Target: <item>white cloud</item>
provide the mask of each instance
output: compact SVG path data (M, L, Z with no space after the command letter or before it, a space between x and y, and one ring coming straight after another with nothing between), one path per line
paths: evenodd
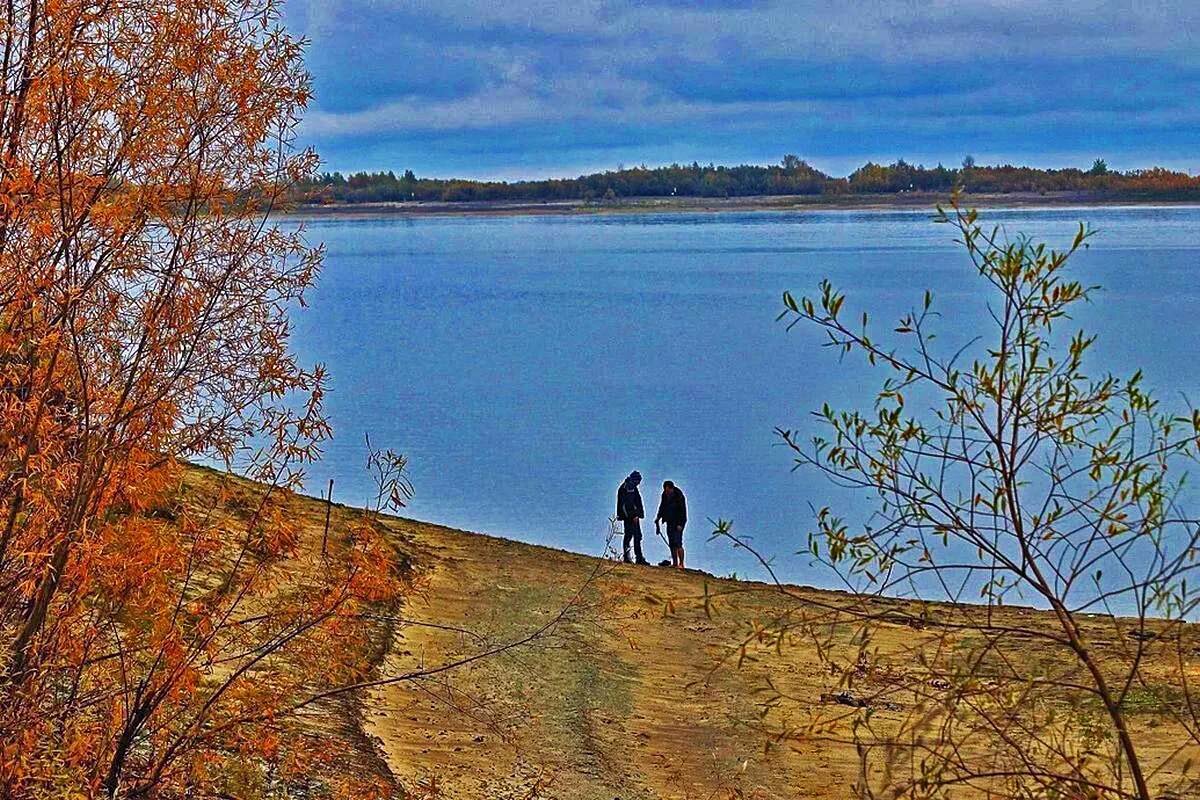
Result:
M626 141L631 149L665 147L672 142L743 138L797 141L821 142L843 154L853 147L848 137L859 137L858 152L871 151L877 141L896 154L928 147L933 136L957 142L969 136L978 150L1017 151L1027 130L1052 138L1066 131L1085 143L1128 142L1143 148L1147 131L1199 125L1193 97L1200 91L1200 0L1072 0L1052 4L1036 0L883 0L877 2L745 1L723 9L716 0L291 0L289 15L320 51L322 68L338 70L337 48L355 48L354 69L337 75L334 98L321 97L305 122L305 134L317 140L429 135L432 144L455 132L542 131L564 150L573 146L560 132L575 124L584 132L605 129L604 141ZM347 30L381 43L365 51Z

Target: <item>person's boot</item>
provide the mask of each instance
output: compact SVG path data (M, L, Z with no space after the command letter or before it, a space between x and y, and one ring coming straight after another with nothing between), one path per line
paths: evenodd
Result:
M623 556L623 562L627 564L633 564L634 562L630 555L629 550L625 550Z

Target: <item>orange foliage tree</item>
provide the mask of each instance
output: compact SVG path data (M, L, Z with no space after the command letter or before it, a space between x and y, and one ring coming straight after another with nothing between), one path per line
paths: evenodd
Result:
M290 351L288 313L314 278L321 256L295 229L269 225L267 216L279 192L315 167L315 156L293 148L293 132L310 92L300 44L281 29L277 0L8 0L0 14L0 468L0 796L238 796L230 776L254 772L262 786L302 767L312 750L287 722L305 695L364 678L364 666L347 656L352 622L371 603L394 596L400 587L392 552L369 525L336 542L325 558L309 559L281 500L329 431L321 412L322 371L303 368ZM234 516L194 502L177 502L181 458L217 459L273 486Z

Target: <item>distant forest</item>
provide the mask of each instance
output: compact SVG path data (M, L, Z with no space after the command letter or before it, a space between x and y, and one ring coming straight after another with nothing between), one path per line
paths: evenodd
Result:
M917 192L949 192L956 187L975 193L1073 193L1116 198L1143 199L1200 200L1200 177L1159 168L1122 172L1110 170L1101 158L1089 169L1040 169L1010 165L980 166L969 155L958 168L916 166L901 160L889 165L867 163L845 178L831 177L791 154L775 165L705 166L698 163L650 168L645 165L570 178L508 182L420 178L409 170L398 176L393 172L326 173L297 185L291 200L311 204L396 202L549 201L609 201L621 198L682 196L712 198L803 195L866 195Z

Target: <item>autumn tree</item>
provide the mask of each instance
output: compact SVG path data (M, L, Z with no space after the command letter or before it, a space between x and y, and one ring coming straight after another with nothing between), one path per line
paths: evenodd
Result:
M288 712L310 692L363 678L350 623L369 604L394 596L400 586L393 550L369 523L331 543L324 559L311 558L281 500L329 431L321 412L324 372L303 367L289 350L289 314L313 279L321 258L295 226L276 226L266 218L283 189L313 170L314 155L293 148L293 132L310 93L298 43L280 27L278 0L11 0L0 14L0 547L0 792L5 797L238 796L302 770L315 751L287 726ZM239 469L269 488L216 503L180 496L180 460L200 457Z

